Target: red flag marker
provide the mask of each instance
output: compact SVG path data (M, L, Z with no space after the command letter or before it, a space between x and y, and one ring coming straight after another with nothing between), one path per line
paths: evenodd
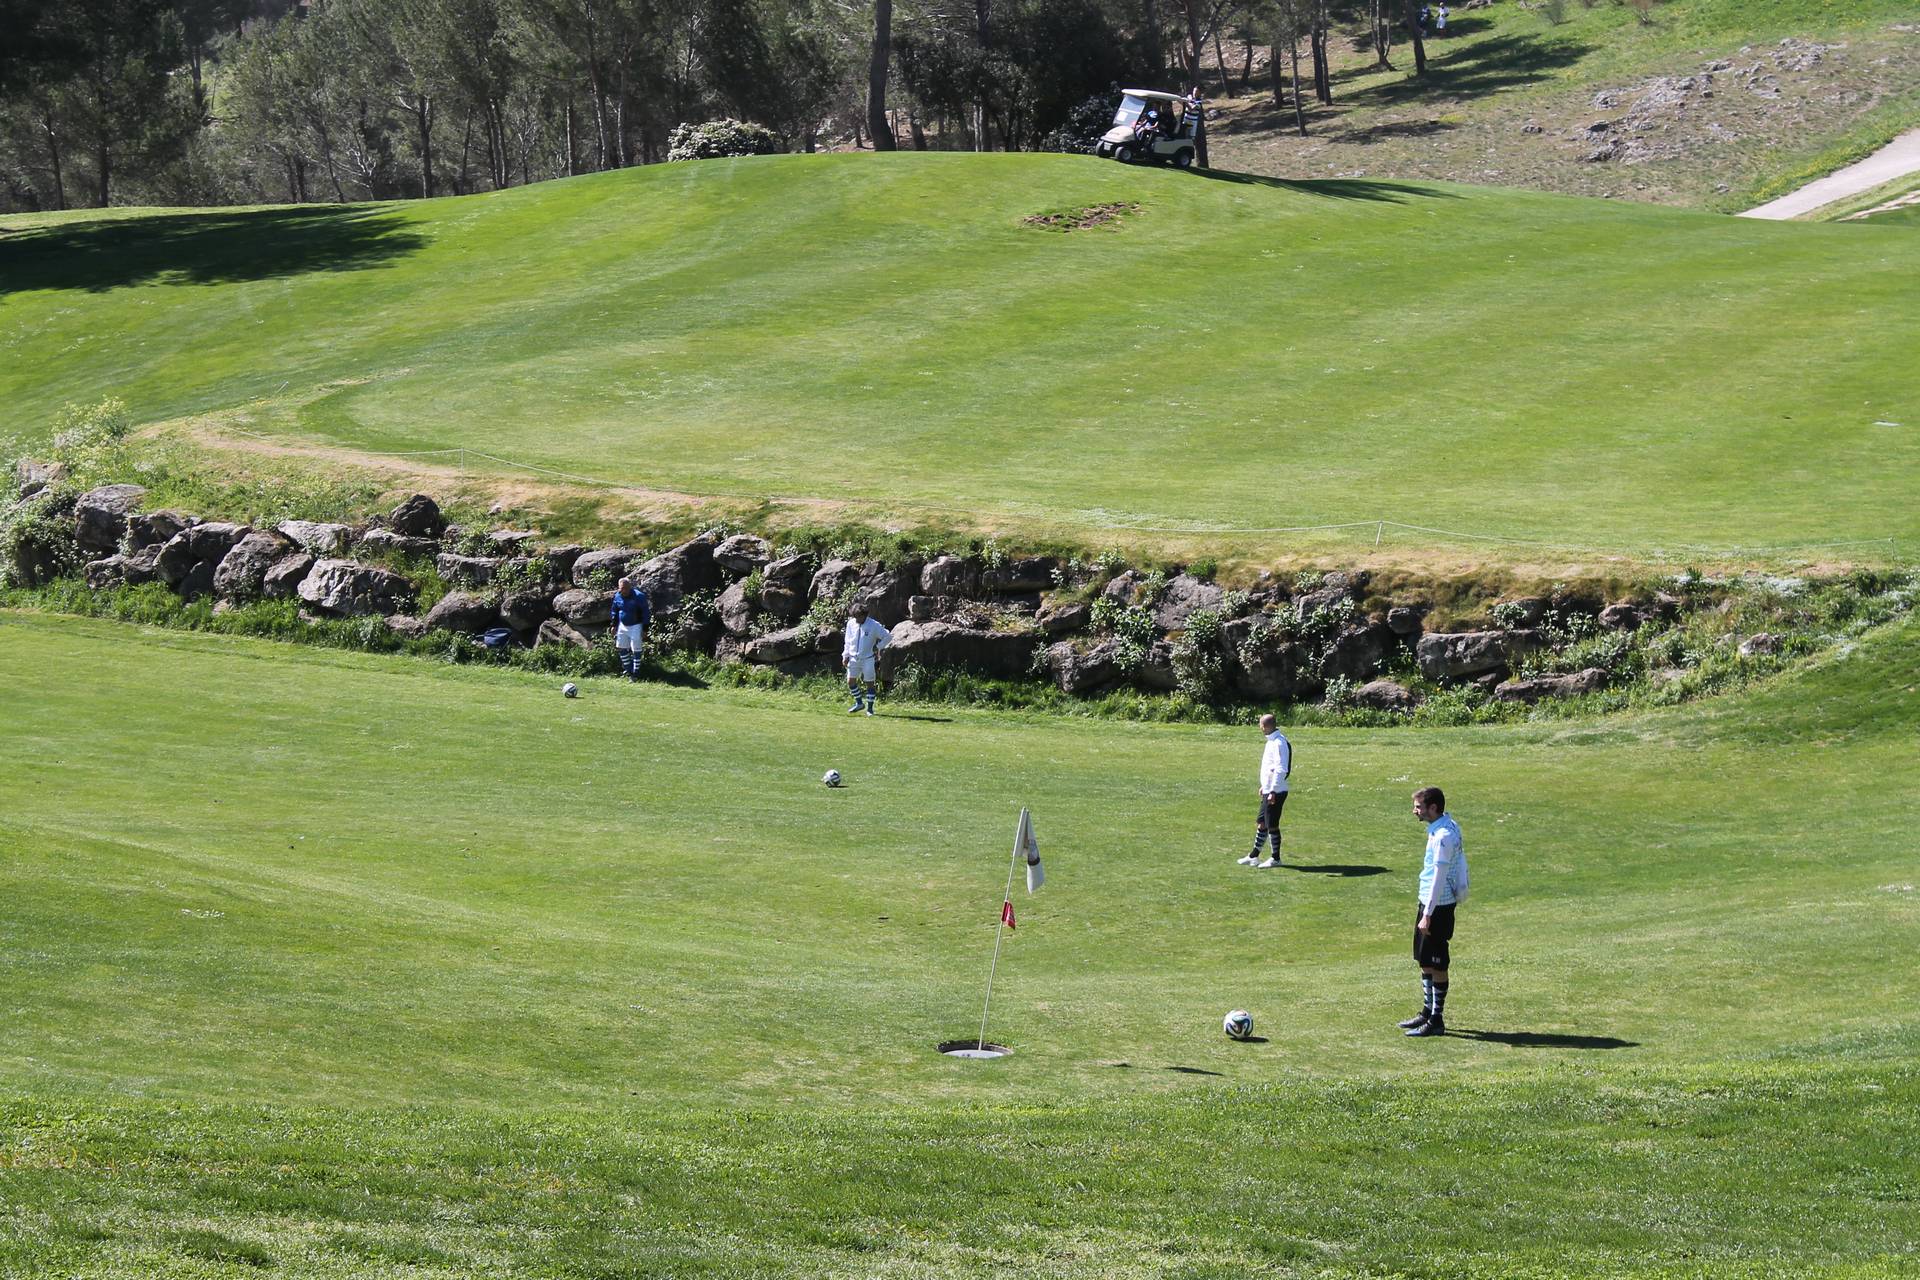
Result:
M1010 930L1016 927L1014 910L1010 899L1004 899L1001 919L1004 925Z

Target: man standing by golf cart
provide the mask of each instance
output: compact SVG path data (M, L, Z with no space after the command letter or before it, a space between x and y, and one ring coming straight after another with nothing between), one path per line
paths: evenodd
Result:
M891 641L891 633L886 627L870 617L866 604L855 603L850 610L844 633L841 661L845 667L848 687L854 699L848 714L864 713L873 717L877 698L876 669L877 654Z
M639 681L645 629L650 624L650 602L646 592L632 583L631 579L623 577L619 581L610 606L611 622L622 672L631 683Z

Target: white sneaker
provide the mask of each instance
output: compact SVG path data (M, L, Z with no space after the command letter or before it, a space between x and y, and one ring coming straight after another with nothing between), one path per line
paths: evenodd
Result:
M848 714L859 714L863 709L864 704L860 701L856 701L848 710Z
M1270 858L1256 864L1257 869L1268 869L1279 868L1284 864L1277 858L1269 857Z
M873 704L869 703L865 706L864 714L870 717L876 715L876 712Z
M1256 855L1250 854L1237 859L1237 864L1251 867L1256 865L1258 860Z

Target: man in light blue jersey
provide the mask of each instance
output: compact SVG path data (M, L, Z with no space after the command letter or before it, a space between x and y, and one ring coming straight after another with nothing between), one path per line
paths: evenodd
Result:
M1259 726L1265 740L1259 772L1258 791L1260 799L1256 820L1256 833L1251 852L1238 860L1239 864L1264 869L1274 869L1282 866L1280 819L1290 788L1291 744L1278 727L1274 715L1265 714L1260 717ZM1265 860L1261 859L1262 844L1271 839L1271 852Z
M1439 787L1424 787L1413 793L1413 815L1427 825L1427 839L1417 898L1413 956L1422 973L1423 1011L1399 1024L1410 1038L1445 1035L1444 1009L1449 987L1450 942L1454 929L1455 908L1468 894L1468 870L1460 829L1445 809L1445 796Z

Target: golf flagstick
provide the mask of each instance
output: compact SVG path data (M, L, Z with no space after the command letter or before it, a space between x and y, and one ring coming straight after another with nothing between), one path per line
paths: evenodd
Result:
M1003 936L1011 911L1011 889L1022 852L1023 837L1027 830L1029 819L1027 810L1023 809L1012 852L1000 919L997 926L994 948L986 990L981 1026L976 1046L977 1051L984 1051L985 1033L990 1007L992 988Z

